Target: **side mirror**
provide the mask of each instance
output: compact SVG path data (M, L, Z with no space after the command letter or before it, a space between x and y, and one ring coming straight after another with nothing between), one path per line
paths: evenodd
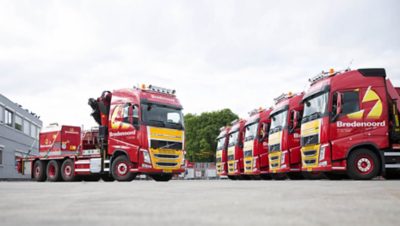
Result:
M299 112L297 111L293 111L293 130L297 128L299 125L299 119L300 115L299 117Z
M343 107L342 105L343 95L342 93L338 93L337 96L337 100L336 107L337 105L336 111L336 115L340 115L338 114L342 113Z

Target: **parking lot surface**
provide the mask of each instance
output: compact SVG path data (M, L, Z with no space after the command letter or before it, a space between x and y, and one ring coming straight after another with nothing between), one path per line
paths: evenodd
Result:
M382 180L366 181L241 181L216 180L214 181L172 181L165 183L159 183L152 181L134 181L129 183L113 182L40 183L34 182L0 182L0 225L39 225L43 226L66 225L173 225L316 225L400 225L400 181L386 181Z

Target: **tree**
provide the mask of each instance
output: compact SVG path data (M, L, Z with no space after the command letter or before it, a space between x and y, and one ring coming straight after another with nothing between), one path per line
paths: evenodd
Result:
M185 115L185 126L186 148L187 153L186 156L190 161L215 161L216 139L219 133L219 129L224 126L229 125L230 122L238 118L239 117L229 109L222 109L224 110L209 112L205 112L198 115L189 113Z

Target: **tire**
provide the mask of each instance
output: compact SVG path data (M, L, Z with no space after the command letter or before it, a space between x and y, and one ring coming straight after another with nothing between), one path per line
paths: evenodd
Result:
M347 160L347 174L351 179L358 180L369 180L377 176L379 172L381 165L377 156L371 151L367 149L359 149L350 153L350 154Z
M399 179L400 179L400 170L398 169L386 169L386 174L385 172L384 178L388 180Z
M61 168L59 162L55 160L51 160L47 165L46 170L47 180L53 182L60 181L61 179Z
M77 176L75 175L74 162L72 159L65 159L63 163L62 162L61 171L61 175L63 180L69 182L75 181L77 180Z
M118 156L112 163L111 171L112 173L113 178L118 181L124 182L128 182L134 180L136 176L137 175L129 171L131 170L132 165L128 158L124 155L120 155L122 156Z
M339 173L327 172L323 174L330 180L338 180L349 179L347 175L348 174Z
M312 172L302 172L302 176L303 175L305 179L310 180L317 180L326 179L325 175L324 174L324 173L316 171Z
M284 173L273 173L275 174L271 174L272 179L275 180L285 180L287 179L287 175Z
M172 179L173 175L174 174L153 174L155 175L151 175L151 176L155 181L160 182L166 182Z
M287 173L287 177L291 180L300 180L304 179L304 177L302 173L300 172L293 172L291 173Z
M271 180L272 179L270 174L260 174L260 178L263 180Z
M34 180L38 182L42 182L46 180L46 165L44 161L38 160L34 162L33 170L32 175Z
M116 180L111 176L113 175L107 174L103 174L102 176L101 174L101 179L105 182L112 182Z
M236 180L239 179L235 176L228 175L228 177L227 175L228 179L232 180Z

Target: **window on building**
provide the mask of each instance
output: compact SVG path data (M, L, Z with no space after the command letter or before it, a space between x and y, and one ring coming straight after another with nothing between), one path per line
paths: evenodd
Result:
M24 121L23 130L26 135L30 135L30 125L29 121L25 120Z
M13 126L13 112L9 111L11 110L5 109L5 124L11 127Z
M0 123L3 123L4 121L4 111L3 113L4 109L1 105L0 107Z
M37 130L35 125L33 124L31 124L30 134L32 136L30 137L37 138Z
M31 137L36 138L36 126L32 124L31 125Z
M23 120L22 119L19 115L15 115L15 121L14 125L15 129L20 130L18 131L22 131L23 129L22 124Z

